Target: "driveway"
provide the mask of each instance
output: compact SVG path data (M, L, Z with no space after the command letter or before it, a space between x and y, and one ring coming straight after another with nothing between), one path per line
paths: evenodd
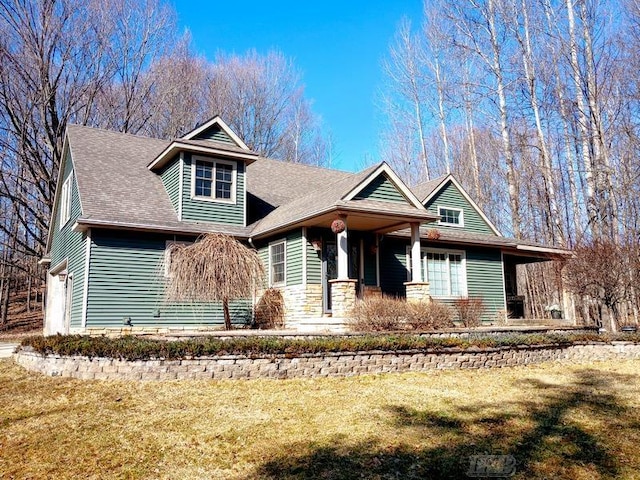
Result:
M2 342L0 342L0 358L8 358L12 355L14 350L18 345L18 343Z

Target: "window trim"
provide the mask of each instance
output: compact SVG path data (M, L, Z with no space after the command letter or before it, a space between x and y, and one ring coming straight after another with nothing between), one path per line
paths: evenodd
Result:
M237 178L238 166L236 161L217 159L196 155L192 155L191 160L191 199L193 200L217 203L236 204L237 202ZM198 161L212 164L212 194L215 194L216 172L216 165L221 164L231 166L232 170L231 197L228 199L196 195L195 191L196 175L196 164Z
M169 247L175 244L186 245L190 245L194 243L193 241L165 240L165 249L163 259L163 278L170 278L169 272L170 262Z
M430 290L430 296L434 298L443 300L464 298L468 296L468 280L466 254L466 250L433 248L427 247L421 247L421 263L424 274L423 279L425 282L429 282L431 288L431 282L428 277L427 253L431 253L446 254L446 261L449 266L449 254L461 255L462 274L461 279L462 283L461 294L459 295L436 295ZM411 257L411 246L406 246L406 259L407 281L411 281L411 270L412 266ZM451 285L450 268L447 268L448 284L449 292L451 292Z
M63 183L61 188L60 203L59 225L59 229L62 230L71 219L71 215L72 191L72 187L73 171L68 176Z
M279 287L286 286L287 282L287 242L285 238L268 243L268 266L269 272L268 276L269 282L269 287ZM272 247L280 244L284 245L283 246L283 250L284 259L283 263L284 269L284 279L280 282L273 282L272 257Z
M458 224L447 222L442 221L442 217L438 222L438 225L448 226L456 228L464 228L464 210L461 208L452 207L444 205L438 205L437 209L438 215L442 216L440 212L442 209L454 211L458 211L460 213L459 218L459 222Z

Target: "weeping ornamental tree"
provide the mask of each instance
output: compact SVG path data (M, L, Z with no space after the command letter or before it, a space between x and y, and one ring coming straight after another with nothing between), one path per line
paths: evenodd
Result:
M177 302L222 302L226 330L231 329L231 319L229 309L229 300L248 298L256 285L261 285L264 279L265 272L257 252L248 248L230 236L219 234L206 234L191 245L173 244L168 252L169 263L167 267L168 276L165 292L166 301Z

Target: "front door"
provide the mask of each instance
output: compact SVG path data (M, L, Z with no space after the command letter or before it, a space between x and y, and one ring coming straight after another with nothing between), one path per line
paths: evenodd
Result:
M324 242L323 263L322 261L323 271L323 305L325 313L331 313L332 309L331 302L331 284L329 281L337 278L337 247L336 242L332 241L330 242Z

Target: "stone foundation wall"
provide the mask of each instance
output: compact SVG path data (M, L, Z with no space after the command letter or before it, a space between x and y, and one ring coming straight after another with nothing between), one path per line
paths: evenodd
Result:
M52 376L61 376L82 379L115 380L163 380L186 379L201 380L224 379L280 378L347 376L393 372L421 371L459 369L497 368L541 363L550 361L579 362L599 360L640 359L640 345L626 342L580 344L564 347L552 345L509 347L481 349L450 349L445 352L425 351L391 352L373 352L305 354L290 358L280 355L258 358L249 358L245 356L225 356L180 360L127 361L101 358L45 356L26 350L19 350L13 357L18 364L29 370Z

